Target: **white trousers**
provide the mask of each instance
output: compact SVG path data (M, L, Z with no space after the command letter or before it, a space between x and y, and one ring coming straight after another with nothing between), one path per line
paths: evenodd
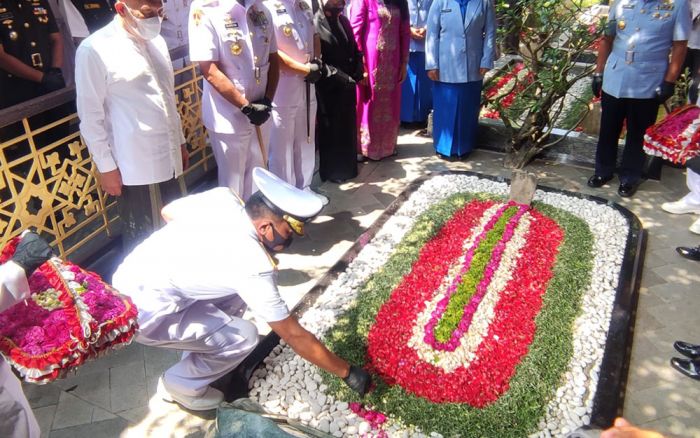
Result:
M209 132L210 143L218 168L218 182L220 187L229 187L246 201L257 189L252 178L252 171L254 167L263 166L262 154L254 125L249 124L236 133L232 134ZM269 122L261 126L263 145L267 145L269 137Z
M683 199L687 204L700 205L700 174L696 173L690 169L687 169L687 178L686 182L689 189L689 192Z
M7 438L36 438L40 437L40 429L32 410L22 390L20 381L14 375L11 370L9 365L0 357L0 437Z
M273 108L269 158L270 171L285 181L301 189L308 187L312 180L315 163L315 125L317 104L313 90L310 102L308 132L307 131L307 114L305 100L298 105Z
M159 316L156 324L149 324L147 331L140 332L136 340L145 345L183 350L182 359L165 372L164 379L168 386L179 393L191 396L201 396L210 384L238 366L258 343L258 333L255 325L239 317L245 310L245 305L241 306L241 301L237 297L229 303L224 301L217 303L206 301L198 302L175 314ZM221 320L225 313L226 321Z

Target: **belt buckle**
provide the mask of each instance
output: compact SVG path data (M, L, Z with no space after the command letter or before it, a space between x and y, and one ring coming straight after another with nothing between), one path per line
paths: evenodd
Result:
M625 52L625 61L627 64L631 64L634 60L634 51L629 51L629 50Z
M43 68L43 63L42 58L40 53L32 53L31 56L32 66L36 68Z

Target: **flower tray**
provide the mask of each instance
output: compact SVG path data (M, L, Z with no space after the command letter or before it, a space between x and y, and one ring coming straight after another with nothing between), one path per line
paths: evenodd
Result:
M273 414L283 415L337 436L440 436L484 437L563 436L581 427L604 427L621 413L644 241L640 222L627 210L605 200L546 188L537 191L532 207L507 201L508 185L502 180L468 172L433 175L415 181L356 243L295 309L303 326L324 340L328 347L352 363L364 366L373 376L376 388L361 400L338 379L309 365L274 335L268 336L233 376L248 378L249 396Z
M121 295L96 274L82 269L77 265L53 258L40 266L28 279L31 294L29 299L16 304L0 314L0 354L14 366L27 382L46 383L64 376L72 369L113 349L122 347L130 343L137 329L137 310L129 298ZM14 253L19 238L15 238L8 243L0 254L0 263L5 263Z
M700 107L693 105L686 105L671 112L660 122L647 129L644 139L643 149L647 154L660 157L673 163L684 165L687 160L700 155Z

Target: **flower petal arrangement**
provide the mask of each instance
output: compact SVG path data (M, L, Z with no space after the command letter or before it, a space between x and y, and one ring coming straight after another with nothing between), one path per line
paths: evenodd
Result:
M648 128L645 135L643 145L644 150L647 154L660 157L673 163L684 165L687 160L700 155L700 107L693 105L687 105L677 109L667 116L660 122Z
M99 356L113 349L122 347L130 343L137 329L137 310L129 298L121 295L102 280L97 274L83 270L78 265L52 258L38 267L27 279L31 293L30 298L11 307L0 314L0 354L19 371L26 381L37 383L46 383L64 376L67 372L88 360ZM19 237L10 241L0 253L0 265L10 259L20 239Z
M273 413L286 415L337 436L461 436L490 437L559 436L590 423L610 320L630 223L617 209L603 203L558 193L538 191L531 207L506 201L507 184L469 175L450 174L433 177L422 183L393 214L370 241L360 238L363 248L300 318L305 327L323 339L329 348L353 364L362 364L373 376L376 388L362 400L339 379L315 368L300 358L283 342L272 351L250 381L250 396Z

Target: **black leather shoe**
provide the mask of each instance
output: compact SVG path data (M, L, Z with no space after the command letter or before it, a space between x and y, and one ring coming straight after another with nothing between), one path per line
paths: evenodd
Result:
M605 177L597 175L592 175L588 180L587 185L590 187L595 188L599 188L611 180L612 180L613 176L614 175L610 175Z
M677 341L674 343L674 347L678 352L691 359L696 359L700 358L700 345L696 345L692 344L682 341Z
M640 184L641 183L621 183L618 189L618 194L622 197L629 197L633 196L636 192Z
M690 260L700 261L700 246L690 248L692 247L677 247L676 250L681 256Z
M700 360L694 360L677 358L673 357L670 362L673 368L674 368L683 374L691 378L696 380L700 380Z

